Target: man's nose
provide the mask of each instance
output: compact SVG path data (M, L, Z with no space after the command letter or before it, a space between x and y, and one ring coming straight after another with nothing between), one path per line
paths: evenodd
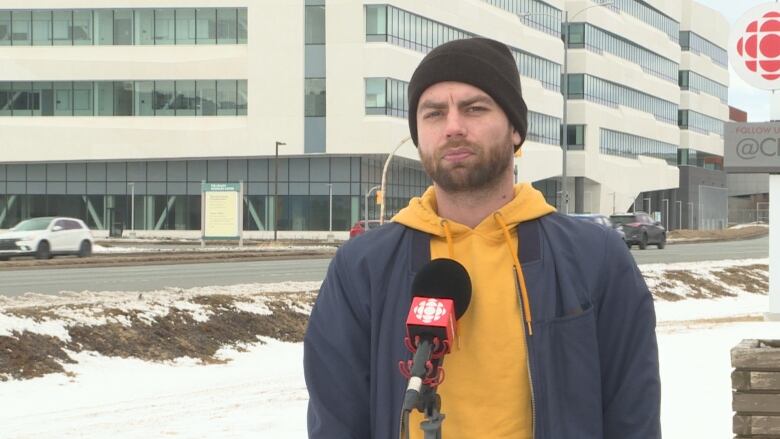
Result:
M459 137L464 137L466 134L466 129L464 123L463 117L457 109L452 109L447 113L446 126L445 133L448 138Z

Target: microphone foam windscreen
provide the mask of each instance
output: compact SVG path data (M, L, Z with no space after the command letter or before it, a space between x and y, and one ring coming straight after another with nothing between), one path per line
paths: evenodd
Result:
M453 299L455 306L457 320L466 312L470 302L472 291L471 281L467 271L461 264L454 260L445 258L433 259L421 269L414 278L412 286L412 296Z

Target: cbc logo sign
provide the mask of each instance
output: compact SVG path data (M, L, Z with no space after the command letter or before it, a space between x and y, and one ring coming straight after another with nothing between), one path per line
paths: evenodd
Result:
M447 312L442 302L432 298L419 302L418 304L414 309L415 316L425 324L440 320Z
M732 67L741 78L749 84L758 88L771 90L780 89L780 4L774 2L760 5L749 10L734 24L729 45L729 57Z

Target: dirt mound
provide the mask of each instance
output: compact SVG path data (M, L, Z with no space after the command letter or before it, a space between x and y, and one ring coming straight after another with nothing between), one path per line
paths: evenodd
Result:
M276 293L234 295L220 294L198 295L172 302L166 307L151 297L146 299L148 306L99 308L92 304L80 304L4 309L5 314L46 324L61 318L67 337L40 334L26 330L12 332L8 335L0 336L0 381L10 379L29 379L51 373L65 372L63 365L75 363L70 354L85 351L96 352L104 356L141 359L148 361L169 361L184 357L195 358L206 364L224 362L217 353L220 349L228 347L241 349L248 344L262 343L260 337L268 337L287 342L302 342L309 312L316 295L310 292ZM67 316L80 316L69 323Z

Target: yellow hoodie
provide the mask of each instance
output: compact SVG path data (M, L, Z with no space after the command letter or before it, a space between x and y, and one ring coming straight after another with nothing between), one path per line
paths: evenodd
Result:
M545 200L541 193L528 184L519 184L514 187L514 198L500 209L487 217L473 229L438 216L434 189L430 188L420 197L413 198L408 205L394 217L394 221L431 235L431 258L454 258L468 270L472 284L472 298L468 310L457 323L457 346L444 358L445 379L438 389L442 402L442 411L446 416L442 429L443 437L450 439L490 438L495 439L526 439L532 437L532 401L524 333L530 329L530 313L525 284L517 254L518 247L516 225L522 222L535 219L555 211ZM422 414L415 411L410 420L411 438L423 438L419 425L423 418ZM516 284L520 286L525 307L520 306Z

